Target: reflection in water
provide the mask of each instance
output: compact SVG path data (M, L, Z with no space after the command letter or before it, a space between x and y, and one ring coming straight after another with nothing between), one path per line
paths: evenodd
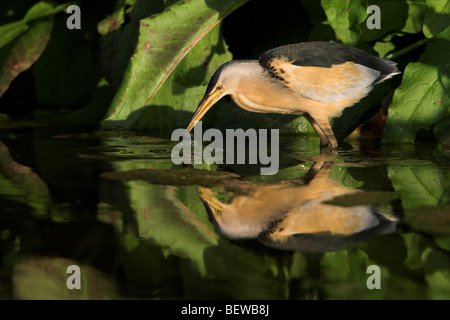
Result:
M266 245L276 248L309 252L323 252L336 250L363 240L372 235L391 233L395 231L396 220L377 211L375 207L368 205L344 206L326 203L337 197L345 195L354 195L362 192L358 190L344 187L328 178L333 163L320 161L314 164L303 179L266 184L259 186L254 186L250 192L244 195L235 195L228 201L220 201L211 188L199 187L199 195L218 230L226 237L233 239L242 239L257 238Z
M12 279L14 291L14 298L22 300L77 300L81 299L94 300L117 299L117 289L114 283L102 273L96 269L88 265L81 264L77 261L59 257L56 258L52 257L38 256L23 259L14 266L12 274ZM78 271L68 271L68 266L75 266L79 267Z
M127 298L166 299L449 299L449 249L448 213L450 177L448 157L429 146L415 150L413 146L369 148L362 154L356 149L340 151L331 157L337 165L319 160L302 179L293 179L304 173L291 163L306 163L317 154L301 142L295 150L279 150L285 155L280 173L272 179L287 180L278 182L252 182L244 177L259 181L248 168L210 168L203 170L174 167L170 159L172 144L153 138L120 133L102 133L102 143L97 135L53 136L41 131L0 137L0 183L0 299L104 299ZM381 267L382 290L368 290L366 267L373 263ZM67 267L76 264L81 268L81 290L69 290ZM232 239L253 238L275 247L301 250L283 252L268 250L254 241L223 241L215 229ZM388 236L369 237L377 233L389 233L395 229L396 222L378 212L391 211L402 218L402 228ZM307 254L301 252L335 250L357 243L356 249ZM211 224L199 198L199 191L217 228ZM395 200L368 196L383 192L395 195ZM342 186L372 190L366 193ZM280 146L293 146L290 138ZM357 242L368 236L370 241Z

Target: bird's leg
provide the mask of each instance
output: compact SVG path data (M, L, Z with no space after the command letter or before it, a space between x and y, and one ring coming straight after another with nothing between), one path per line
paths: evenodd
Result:
M316 117L314 118L310 115L306 113L304 115L311 124L314 129L319 136L320 140L320 145L323 146L330 146L330 148L335 149L337 148L338 144L334 134L327 118L320 118Z
M310 123L311 124L313 128L319 136L320 140L320 145L323 146L328 146L329 142L328 138L326 136L318 124L309 114L305 113L304 116Z
M310 183L310 182L318 177L321 177L326 180L328 178L329 172L332 168L333 162L328 159L322 159L317 159L310 168L306 174L302 179L305 183L306 184Z
M326 121L328 122L319 125L322 129L324 133L327 137L329 142L329 145L330 149L337 149L338 145L338 143L330 124L329 123L327 119Z

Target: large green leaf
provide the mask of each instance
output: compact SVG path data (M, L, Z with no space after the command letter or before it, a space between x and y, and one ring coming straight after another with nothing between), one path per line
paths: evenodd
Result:
M371 273L366 273L367 267L372 264L366 252L360 249L353 250L344 250L333 252L329 252L325 253L320 263L323 275L323 288L333 299L353 299L356 295L361 299L383 299L386 294L386 290L369 290L366 283ZM389 270L381 265L380 271L381 279L380 281L382 285L381 289L383 289L383 283L386 283L389 276ZM346 285L336 285L344 283Z
M101 47L100 56L100 61L103 73L111 87L115 89L119 88L130 58L133 54L139 36L140 20L160 12L164 10L164 0L153 1L139 0L129 0L122 2L120 6L109 16L98 23L97 28L102 37L100 43ZM126 23L127 19L130 22Z
M351 45L355 45L359 42L361 35L361 31L358 25L363 22L367 15L366 10L367 4L362 1L353 1L349 0L341 1L336 1L322 0L321 2L328 19L338 38L344 43Z
M388 0L379 0L375 1L370 1L369 5L378 5L380 9L380 18L381 22L380 29L369 29L366 25L366 21L360 26L363 33L363 40L368 41L378 39L392 32L417 33L422 30L422 25L423 17L427 9L425 2L425 0L415 1L417 0L398 1Z
M4 47L7 44L29 29L30 27L29 23L37 19L52 15L60 11L65 5L60 5L56 7L47 2L39 2L30 8L22 20L9 23L0 27L0 33L2 36L0 39L0 48Z
M16 21L0 27L0 62L0 97L4 94L13 80L22 72L26 70L38 59L45 48L49 40L51 31L53 27L53 15L61 10L65 5L54 6L46 2L39 2L29 9L22 21Z
M448 108L450 104L449 94L450 90L450 63L448 59L450 52L450 27L448 27L429 43L419 62L415 63L411 63L406 67L401 85L395 92L391 106L387 117L385 131L383 137L383 141L388 143L403 142L414 142L417 132L421 129L428 129L448 115Z
M393 165L388 167L387 171L393 187L400 196L402 201L403 208L407 209L418 206L422 206L437 205L445 189L448 185L448 181L439 169L433 164L427 164L412 166L407 163L406 161L404 165Z
M205 91L207 82L217 68L223 63L232 59L231 53L226 49L226 45L221 35L220 25L218 25L205 35L190 51L176 67L164 82L137 120L133 127L139 130L181 127L185 127L189 121L195 108L200 101Z
M424 17L423 24L423 33L429 38L435 36L443 30L449 25L450 13L450 0L428 0L426 1L428 9Z
M22 72L28 69L39 57L45 48L50 36L51 30L53 26L53 17L48 17L50 18L33 23L29 30L18 38L17 40L2 48L0 55L0 64L1 68L0 79L0 97L4 94L13 80Z
M4 47L7 44L29 29L29 28L28 24L27 24L22 21L15 21L17 22L10 23L6 25L1 26L0 29L2 36L0 39L0 48Z
M409 0L405 1L383 0L365 1L367 0L353 1L336 1L322 0L322 5L329 21L336 34L336 37L344 43L362 47L368 49L368 46L362 41L370 41L380 39L392 32L417 33L422 31L422 24L427 7L424 0L417 1ZM375 28L371 29L367 26L367 19L373 15L377 15L379 12L367 12L368 5L376 5L379 9L380 29Z
M217 244L217 236L210 230L211 226L208 220L199 221L197 215L190 211L189 205L183 204L176 199L177 190L169 186L154 185L135 177L129 181L122 181L128 192L122 196L113 204L124 211L133 211L135 216L138 236L156 243L162 247L165 254L173 254L190 260L193 265L204 275L205 269L202 255L205 248ZM136 156L152 154L148 150L149 143L156 144L151 138L137 137L128 139L119 137L105 140L106 144L113 147L113 154L122 154L122 152L114 152L115 145L129 145L132 140L134 145L126 149L132 158L127 160L127 154L119 161L111 162L118 174L132 170L137 170L145 168L167 169L172 167L173 163L165 157L161 159L145 159L141 161L134 159ZM195 193L195 186L189 186L185 191L189 193ZM195 206L200 204L198 197L190 197ZM205 214L204 209L200 208L201 214Z
M50 199L49 190L46 183L30 168L14 161L6 145L4 145L0 140L0 194L1 196L23 204L33 209L33 213L42 216L46 215L50 206Z
M450 297L450 293L449 289L450 283L450 261L449 257L445 253L429 248L427 248L422 255L423 266L425 273L425 279L429 286L428 293L430 299L439 300L448 300Z
M227 1L213 0L206 3L202 0L194 0L187 2L179 1L161 13L141 20L137 45L124 76L122 83L113 101L103 125L107 128L129 128L136 124L147 106L157 98L165 82L170 81L170 77L182 60L209 32L217 27L223 18L248 0L241 0ZM223 50L221 44L216 48L211 44L210 51L205 53L207 58L202 61L205 65L194 65L194 67L203 67L203 76L210 75L213 71L208 66L209 61L217 51ZM193 94L198 97L201 91L197 86L201 83L194 83L186 94ZM174 92L167 91L162 93L158 104L164 103L167 107L166 98ZM176 87L171 89L176 92L182 88ZM198 102L189 109L193 110ZM172 105L170 107L178 108L178 106ZM201 61L202 56L196 58ZM137 126L146 126L142 123ZM187 98L185 93L183 99Z
M403 27L401 30L402 32L411 33L417 33L422 31L423 25L423 21L425 14L427 11L427 7L426 0L407 0L408 7L407 11L408 13L407 18ZM395 20L395 15L392 19Z

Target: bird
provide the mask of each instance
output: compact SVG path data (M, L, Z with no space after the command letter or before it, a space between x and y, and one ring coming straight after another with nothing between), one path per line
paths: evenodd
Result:
M236 183L242 183L244 192L228 192L226 184L222 189L215 189L199 186L198 190L199 198L203 203L211 221L222 236L232 240L251 239L257 239L264 244L277 249L296 250L307 252L320 252L333 251L343 248L347 245L377 234L385 234L394 232L398 221L395 217L383 212L378 205L369 204L368 194L361 190L349 188L330 178L330 175L334 162L317 159L303 178L287 181L249 184L244 180L237 180ZM358 199L360 203L353 205L337 205L331 201L338 199Z
M205 93L193 116L188 125L187 130L191 131L195 125L214 104L224 96L230 95L233 101L241 108L248 111L263 113L296 114L304 116L310 123L320 138L320 145L337 150L338 142L330 124L332 119L341 115L344 109L353 106L369 93L374 86L400 73L395 62L377 57L357 48L340 43L321 41L313 41L285 45L271 49L261 54L258 60L232 60L225 63L218 68L208 83Z

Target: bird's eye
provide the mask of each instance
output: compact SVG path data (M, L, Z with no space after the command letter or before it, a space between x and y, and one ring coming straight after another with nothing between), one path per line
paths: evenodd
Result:
M217 85L216 90L217 91L222 90L223 89L222 85Z

